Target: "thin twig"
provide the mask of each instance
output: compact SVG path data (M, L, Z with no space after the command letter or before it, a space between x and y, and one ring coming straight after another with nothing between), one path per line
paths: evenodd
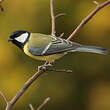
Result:
M8 103L8 101L5 95L4 95L2 91L0 91L0 94L4 99L6 103L7 105Z
M31 110L35 110L32 104L29 104L29 106Z
M103 3L97 6L97 8L90 13L87 17L82 20L82 21L72 33L67 39L70 40L74 37L72 36L75 36L87 22L100 10L107 5L110 4L110 0L108 0Z
M50 97L49 97L45 99L42 103L36 110L39 110L46 104L50 101ZM32 104L29 104L29 106L31 110L35 110L35 109Z
M59 69L55 69L51 68L52 69L48 68L47 67L46 71L51 71L60 72L64 72L71 73L72 71L73 70L69 70L61 69L63 70Z
M51 15L51 19L52 23L51 21L52 28L51 35L54 36L55 36L56 31L55 28L55 19L61 16L65 16L66 14L67 13L63 13L57 14L55 17L54 12L54 0L50 0L50 7Z
M56 31L55 30L55 22L54 9L54 0L50 0L50 6L51 14L52 26L52 30L51 35L54 36L55 36Z
M98 7L100 5L99 2L95 1L92 2L95 3Z
M63 37L64 35L64 33L63 33L58 37Z
M57 14L55 17L55 19L62 16L66 16L66 13L59 13L61 14Z
M50 97L46 98L43 102L36 110L39 110L46 104L50 101Z

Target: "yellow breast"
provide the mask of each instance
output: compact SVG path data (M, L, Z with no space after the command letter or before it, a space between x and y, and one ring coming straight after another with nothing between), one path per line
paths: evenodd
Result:
M28 50L28 43L26 43L24 47L24 53L29 56L37 60L48 61L49 62L53 62L57 59L58 59L66 54L63 53L61 54L56 54L44 56L35 56L31 54Z

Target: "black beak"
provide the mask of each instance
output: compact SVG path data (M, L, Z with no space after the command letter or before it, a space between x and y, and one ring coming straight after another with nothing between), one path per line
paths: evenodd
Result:
M8 41L9 42L13 40L12 38L9 38Z

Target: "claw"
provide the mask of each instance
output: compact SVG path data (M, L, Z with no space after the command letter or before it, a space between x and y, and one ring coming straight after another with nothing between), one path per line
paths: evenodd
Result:
M45 64L40 66L38 66L38 71L42 70L45 71L46 71L48 66L52 66L52 63L48 62L45 62Z
M47 62L43 65L47 67L49 66L52 66L52 63L51 62Z
M45 71L46 71L47 67L43 65L39 66L38 67L38 71L42 70Z
M50 62L46 65L48 66L52 66L52 64Z

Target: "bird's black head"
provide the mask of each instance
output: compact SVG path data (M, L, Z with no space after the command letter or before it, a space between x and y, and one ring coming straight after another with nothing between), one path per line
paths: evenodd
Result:
M28 40L30 36L30 33L26 31L22 30L18 30L20 31L16 31L12 33L8 41L10 41L21 49L23 49L23 48L25 44Z

